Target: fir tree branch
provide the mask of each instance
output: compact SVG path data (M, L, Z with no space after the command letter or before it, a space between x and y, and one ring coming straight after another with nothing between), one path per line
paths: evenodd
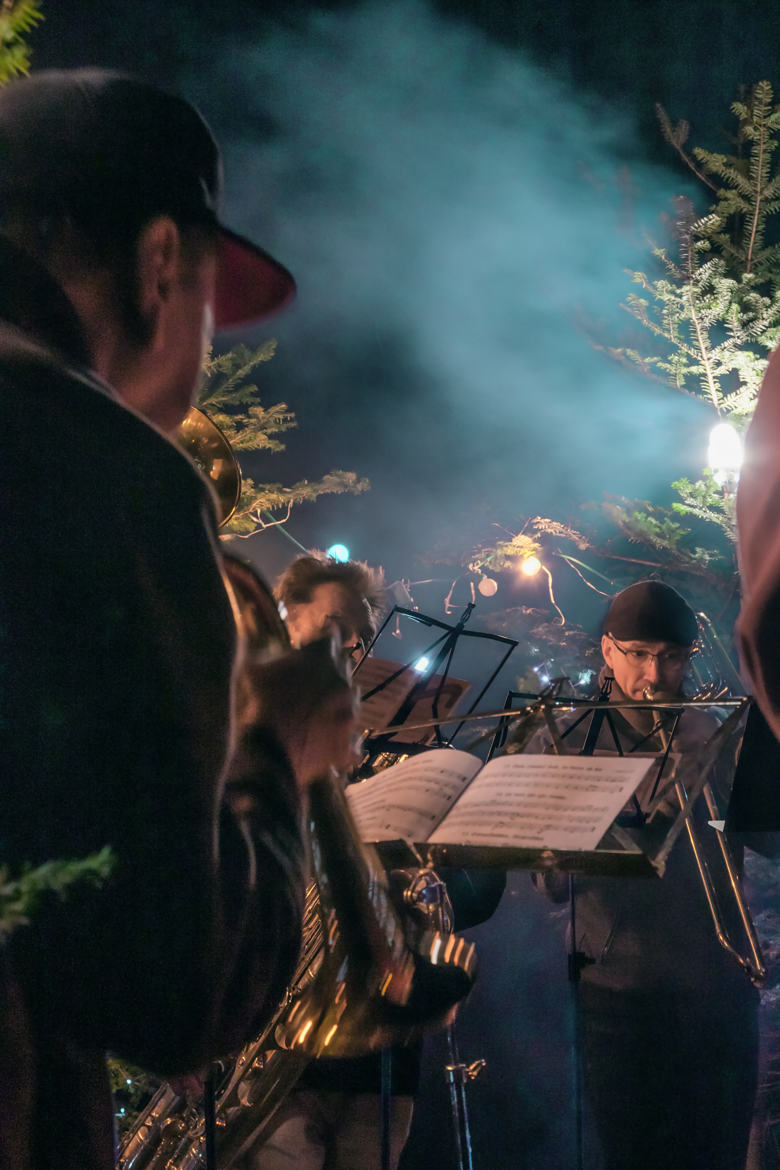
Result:
M763 178L763 160L765 145L765 134L761 133L759 144L759 157L757 165L757 182L755 206L749 241L746 265L746 272L750 272L751 268L753 249L755 242L758 227L762 196L761 182Z
M0 85L28 72L30 63L30 50L25 38L43 18L38 0L3 0L0 4Z
M34 868L26 866L18 876L12 878L6 867L0 868L0 942L18 927L27 925L48 896L64 902L70 895L74 887L83 885L100 886L106 881L115 866L116 858L110 847L106 846L99 852L81 860L49 861Z
M660 123L663 135L667 142L676 150L684 162L693 172L699 180L711 189L716 190L716 185L709 180L706 175L699 171L692 159L683 149L683 144L687 139L690 129L690 125L685 119L674 125L663 107L660 103L656 103L655 110Z
M716 411L720 413L718 394L715 384L707 350L702 333L691 289L689 289L687 294L691 318L694 325L701 356L705 371L706 382L710 396Z

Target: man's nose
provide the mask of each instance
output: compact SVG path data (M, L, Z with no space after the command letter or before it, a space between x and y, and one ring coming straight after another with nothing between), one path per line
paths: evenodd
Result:
M645 678L651 682L658 682L661 676L661 672L658 659L655 657L651 657L645 665L644 674Z

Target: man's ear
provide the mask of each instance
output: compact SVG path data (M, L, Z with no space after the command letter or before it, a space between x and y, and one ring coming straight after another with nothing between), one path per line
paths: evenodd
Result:
M606 665L612 670L614 663L613 661L615 652L615 648L610 638L606 634L601 637L601 647L602 655Z
M138 308L141 318L151 326L151 332L156 327L161 311L168 300L174 283L178 277L181 260L181 235L175 222L168 216L157 216L144 225L136 242L136 292Z

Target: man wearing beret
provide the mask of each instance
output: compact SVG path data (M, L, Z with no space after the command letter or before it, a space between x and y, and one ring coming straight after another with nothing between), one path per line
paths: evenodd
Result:
M663 878L599 877L578 876L573 883L576 937L569 940L580 973L577 990L584 1084L603 1152L605 1170L744 1170L757 1077L757 993L745 971L719 943L686 833L676 839ZM603 622L601 692L612 703L628 700L670 702L684 698L684 678L698 632L696 616L676 589L651 579L634 584L615 596ZM623 751L661 752L675 721L671 712L627 708L609 713ZM672 751L686 753L700 749L719 724L714 713L685 707L674 735ZM703 799L694 806L693 818L725 907L731 898ZM562 874L533 879L555 900L564 900L570 891ZM608 721L603 722L595 747L598 752L616 750ZM568 751L584 746L589 720L565 737ZM660 811L670 824L679 808L673 792ZM528 750L546 750L550 742L548 733L539 734ZM577 715L562 718L561 731L575 722Z

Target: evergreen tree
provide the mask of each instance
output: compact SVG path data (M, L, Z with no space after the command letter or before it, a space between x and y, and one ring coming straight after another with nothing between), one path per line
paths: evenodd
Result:
M286 446L279 436L297 426L296 414L283 402L266 407L260 402L258 385L252 380L257 367L273 357L277 343L271 339L254 351L241 344L229 352L207 361L203 386L199 395L199 404L222 431L236 453L262 451L270 454L283 451ZM268 527L286 523L294 505L314 501L324 494L360 493L370 489L369 481L353 472L335 469L314 482L304 478L288 486L273 482L259 483L243 474L240 500L234 514L225 526L224 535L246 538Z
M643 293L628 296L625 307L658 341L655 351L648 354L627 348L609 349L610 355L709 403L719 416L728 416L738 430L744 430L752 414L769 355L780 340L780 244L775 240L780 206L780 167L776 155L780 125L780 106L775 105L771 84L763 80L730 108L738 121L731 155L701 149L686 150L690 128L686 120L674 124L661 107L657 107L663 135L715 199L704 216L697 216L690 200L678 198L675 228L677 254L660 247L652 249L663 273L654 279L642 271L631 274ZM604 505L608 516L628 540L640 542L661 556L661 567L710 577L726 593L736 589L735 530L733 489L720 483L707 467L696 482L681 478L671 485L679 498L668 508L635 506L628 502Z
M30 63L30 50L26 37L43 18L38 0L0 0L0 85L28 72Z
M677 198L675 229L677 253L674 257L665 247L652 249L663 271L655 280L642 271L631 275L646 295L630 294L624 307L663 344L649 356L628 348L610 350L614 355L711 404L719 414L730 414L743 423L752 413L768 355L780 338L780 244L770 242L771 219L780 209L780 174L775 157L780 126L780 106L774 106L771 84L760 81L744 102L735 102L731 108L738 120L734 155L723 155L695 147L692 158L683 150L690 129L685 121L673 125L662 107L658 112L665 137L681 154L696 175L716 196L706 215L697 216L690 199Z
M689 198L675 199L673 247L653 247L656 272L635 271L629 274L642 291L628 295L624 307L652 336L655 345L646 351L625 347L607 348L610 356L709 404L717 415L744 430L752 414L769 355L780 339L780 243L776 242L780 194L780 167L777 156L780 114L770 83L763 80L730 107L737 121L730 155L687 146L691 126L685 121L675 123L658 107L662 133L707 192L712 204L700 215ZM588 585L611 591L653 573L671 580L713 619L718 633L728 643L738 606L734 485L718 478L706 467L697 480L678 478L671 486L677 498L670 505L609 497L600 506L601 516L609 521L609 531L596 522L581 533L550 519L527 521L521 532L525 541L530 531L539 544L539 558L559 558L581 575ZM513 539L481 547L464 558L481 570L502 569L513 562ZM578 551L588 550L588 564L574 558Z

